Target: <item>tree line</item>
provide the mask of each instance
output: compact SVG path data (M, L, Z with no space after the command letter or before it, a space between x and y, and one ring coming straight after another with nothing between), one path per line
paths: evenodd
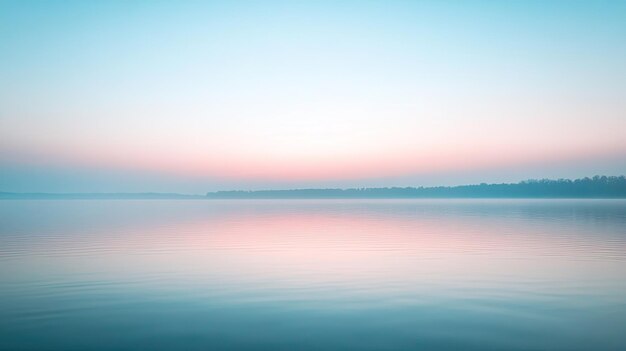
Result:
M472 185L425 187L393 187L371 188L326 189L259 190L255 191L224 191L210 192L206 194L206 198L223 199L277 199L300 198L626 198L626 178L622 176L595 176L572 180L568 179L549 180L551 179L528 180L517 183L488 184L484 183Z

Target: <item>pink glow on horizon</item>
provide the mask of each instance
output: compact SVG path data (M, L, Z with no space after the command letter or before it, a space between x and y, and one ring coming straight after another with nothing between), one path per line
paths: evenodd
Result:
M624 155L624 151L617 148L575 148L571 147L555 148L545 151L541 147L531 148L496 148L485 145L476 145L472 147L450 145L434 149L420 150L410 149L393 151L379 150L368 153L338 153L331 155L300 157L271 154L213 153L182 151L170 149L156 150L149 149L141 150L116 151L112 149L67 149L61 152L51 150L23 152L14 151L6 153L12 160L25 164L74 167L90 169L109 169L125 171L145 171L191 178L215 178L239 180L298 181L344 180L389 177L442 172L457 172L478 170L591 159L601 157Z

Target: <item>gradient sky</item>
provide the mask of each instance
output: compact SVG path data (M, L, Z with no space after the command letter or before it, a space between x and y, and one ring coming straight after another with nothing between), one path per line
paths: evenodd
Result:
M201 193L209 190L310 187L460 184L478 182L516 181L531 178L626 174L626 1L74 1L0 1L0 191L164 191Z

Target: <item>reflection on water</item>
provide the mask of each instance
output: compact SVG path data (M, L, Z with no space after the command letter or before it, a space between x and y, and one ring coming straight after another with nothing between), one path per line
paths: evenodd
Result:
M69 201L0 201L0 349L68 349L303 350L410 349L443 350L626 350L626 207L622 200L433 200L143 201Z

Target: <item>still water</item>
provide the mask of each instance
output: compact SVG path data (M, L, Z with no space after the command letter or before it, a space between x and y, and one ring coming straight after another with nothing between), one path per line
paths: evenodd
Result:
M5 200L0 202L0 350L481 350L626 350L626 201L620 200L153 200Z

